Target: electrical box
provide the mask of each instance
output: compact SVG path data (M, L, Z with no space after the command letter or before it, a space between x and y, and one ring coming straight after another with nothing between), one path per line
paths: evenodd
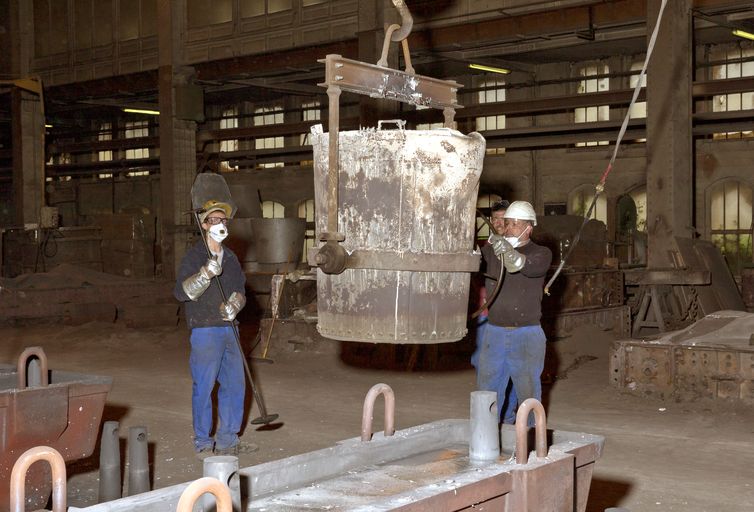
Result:
M58 228L59 211L57 207L53 207L43 206L40 213L40 227L45 228Z

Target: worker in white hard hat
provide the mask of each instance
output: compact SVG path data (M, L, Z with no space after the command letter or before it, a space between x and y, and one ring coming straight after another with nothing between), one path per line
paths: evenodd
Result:
M541 376L544 366L546 337L540 325L542 296L545 276L552 262L552 253L548 248L537 244L531 240L531 232L536 223L536 214L531 204L525 201L513 201L504 213L504 233L490 235L489 244L481 248L487 275L498 276L502 265L505 271L499 293L488 309L488 320L472 360L477 372L477 385L479 389L498 392L497 404L499 420L507 424L514 424L516 405L528 398L535 398L541 401ZM488 297L494 292L495 283L489 279L486 285ZM534 424L530 415L529 424Z

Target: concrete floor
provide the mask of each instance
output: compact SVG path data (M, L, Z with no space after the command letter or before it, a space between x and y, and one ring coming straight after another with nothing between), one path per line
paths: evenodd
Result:
M596 465L588 509L595 512L618 506L635 511L749 511L754 503L754 442L754 412L751 408L715 402L678 403L639 398L620 393L607 385L607 348L612 335L586 327L569 338L549 344L548 349L557 354L559 378L545 389L550 428L599 434L607 438L604 455ZM105 409L105 419L121 421L121 439L125 439L127 426L146 425L149 432L154 489L200 477L202 465L193 456L187 333L184 326L135 330L116 324L93 323L74 327L48 326L0 329L0 362L12 362L25 346L40 345L46 350L51 368L112 376L115 381ZM327 353L277 353L274 364L254 364L254 370L263 390L269 412L280 414L280 423L270 428L247 427L241 439L259 444L259 452L239 456L242 467L329 446L338 440L359 436L362 398L372 385L382 381L392 386L396 395L396 428L402 428L439 419L468 417L469 392L475 389L473 369L442 372L405 372L372 370L345 365L334 351ZM68 506L82 506L96 502L98 454L69 466ZM375 415L375 430L381 430L381 412Z

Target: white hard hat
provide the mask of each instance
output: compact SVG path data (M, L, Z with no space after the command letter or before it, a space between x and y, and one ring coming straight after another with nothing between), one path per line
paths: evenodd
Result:
M534 227L537 225L536 214L533 207L529 202L523 201L514 201L509 206L504 214L504 218L511 219L516 219L532 221Z

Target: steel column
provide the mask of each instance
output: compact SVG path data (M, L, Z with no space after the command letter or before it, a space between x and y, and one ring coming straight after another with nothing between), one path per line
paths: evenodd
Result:
M670 254L676 250L674 236L693 238L692 185L693 181L692 126L692 37L691 0L669 0L662 19L654 54L649 64L648 74L652 77L647 86L647 160L648 164L647 189L648 268L670 268L675 266ZM649 0L647 6L647 34L652 32L662 0Z

